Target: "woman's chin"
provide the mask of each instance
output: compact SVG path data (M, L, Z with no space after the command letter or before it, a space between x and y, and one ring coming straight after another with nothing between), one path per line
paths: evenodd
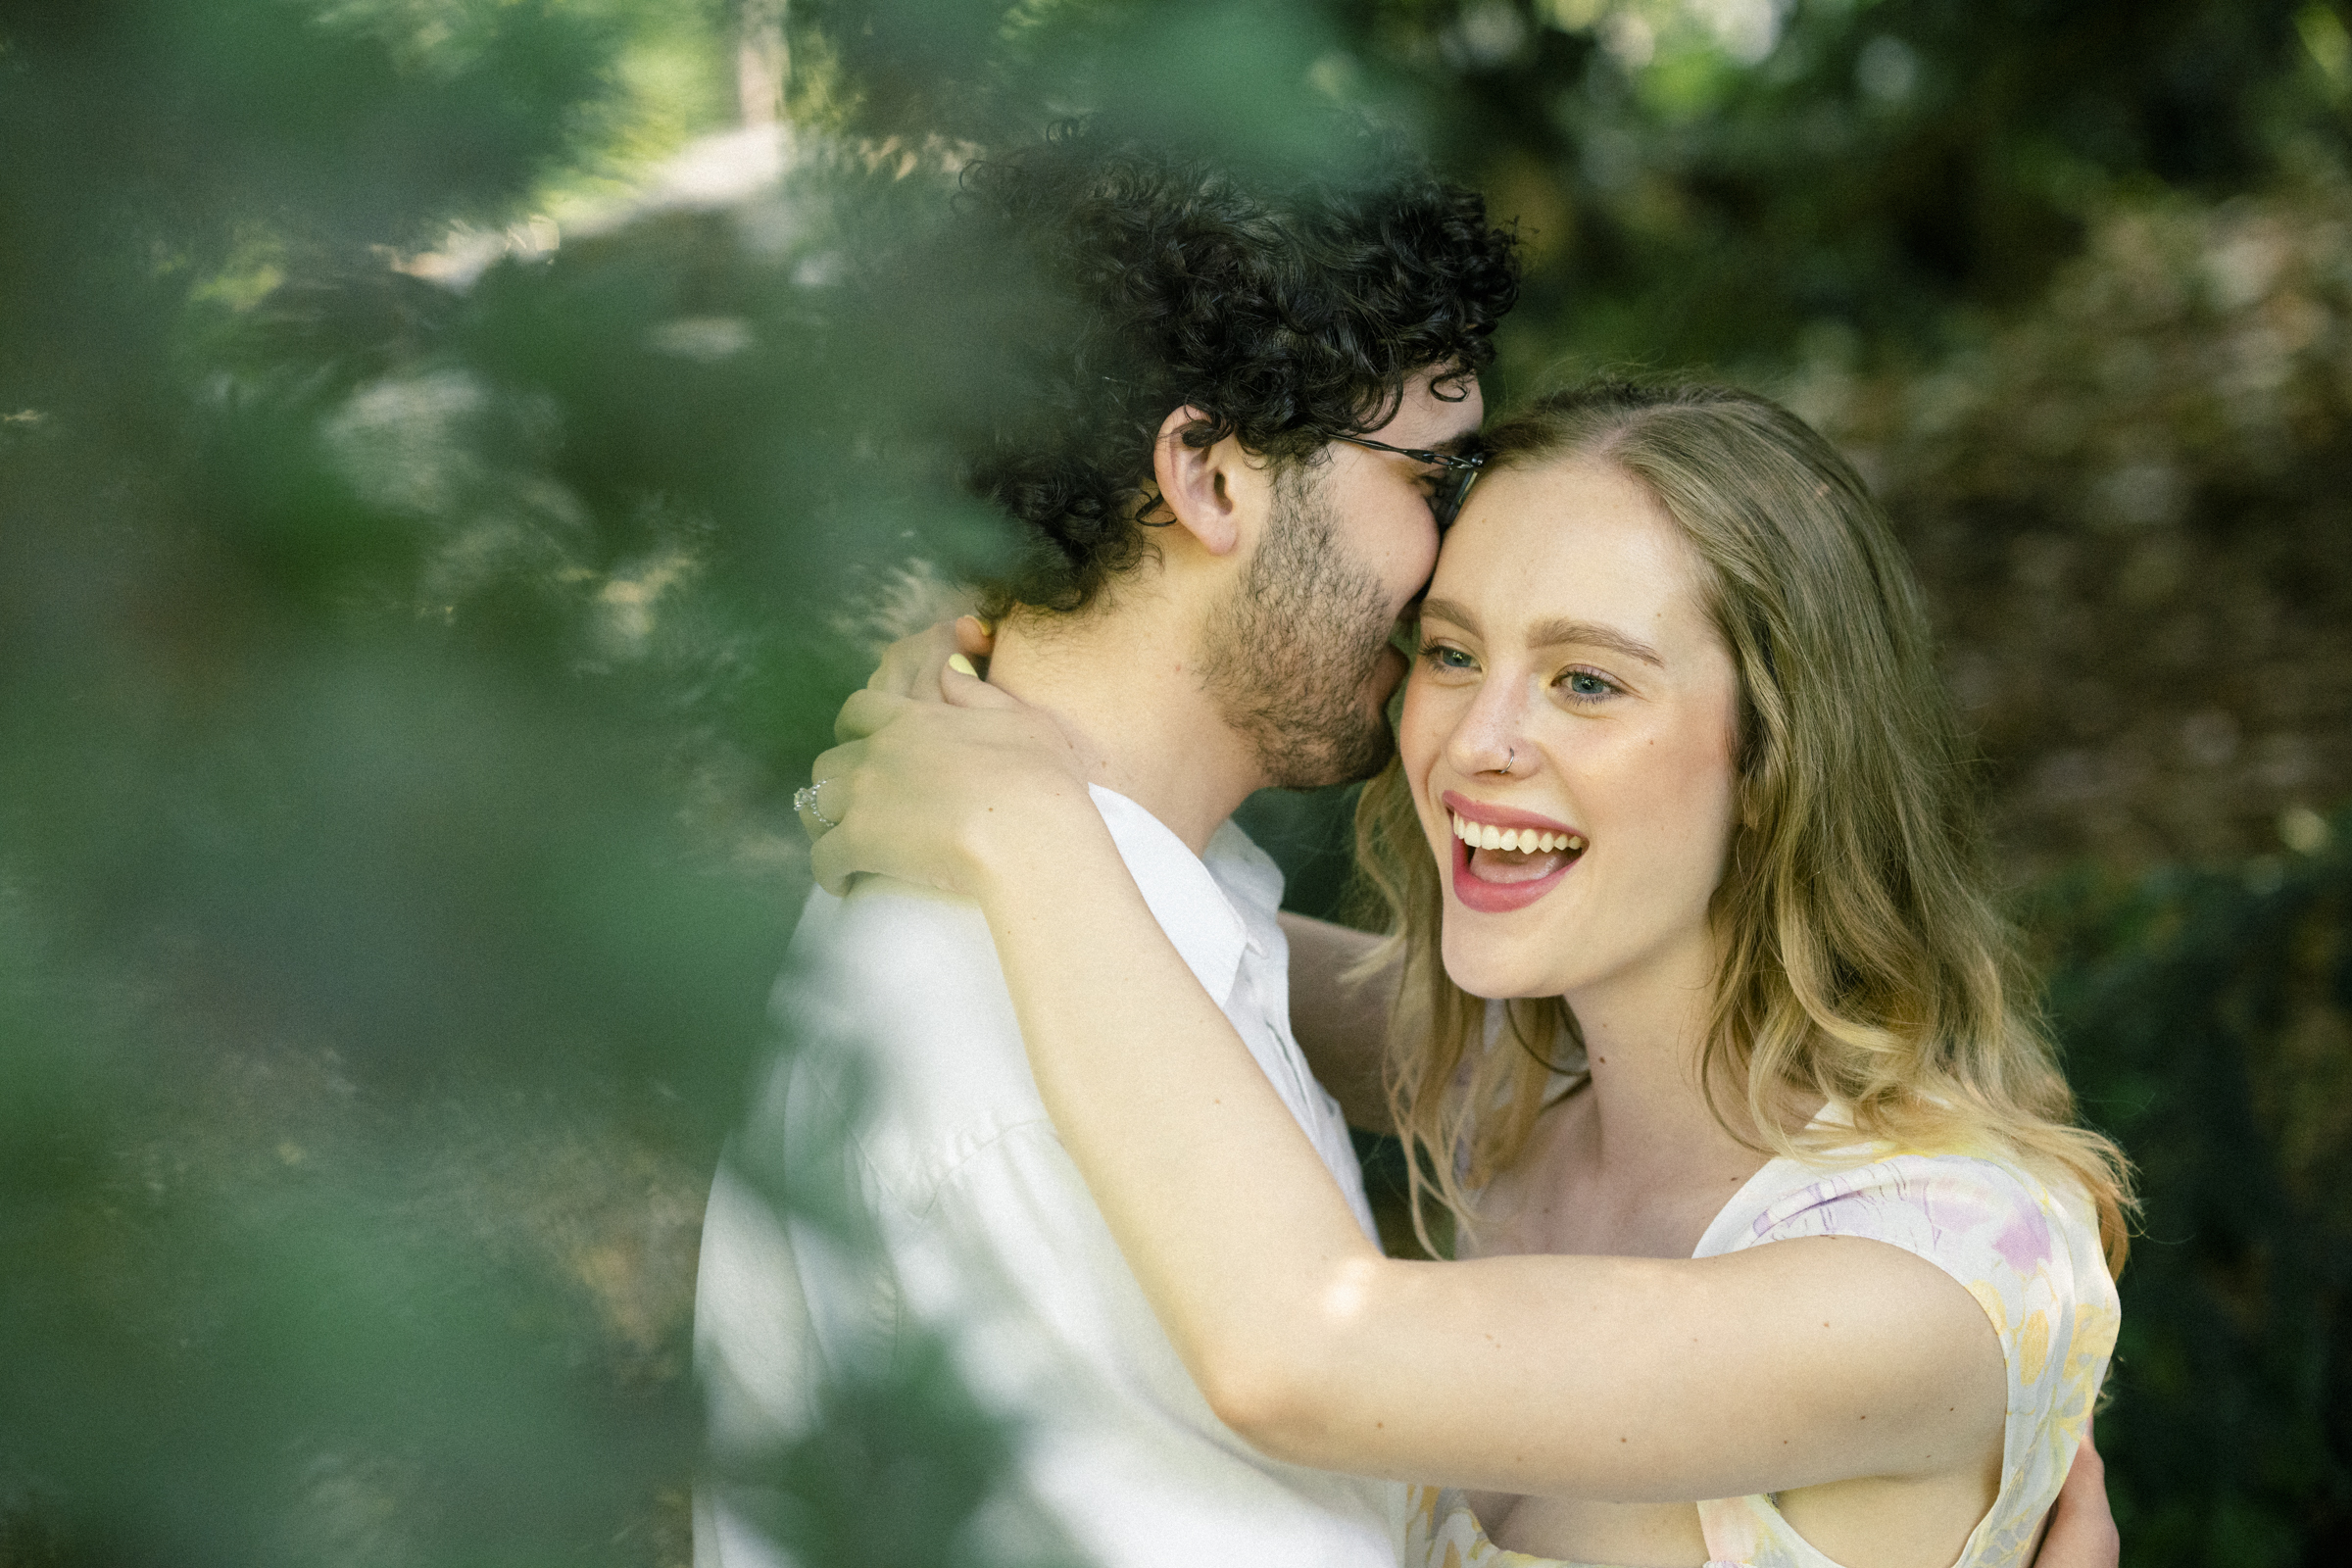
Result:
M1442 947L1445 969L1455 986L1470 995L1489 1000L1556 995L1563 989L1551 965L1518 959L1518 956L1496 951L1493 941L1462 937L1448 920Z

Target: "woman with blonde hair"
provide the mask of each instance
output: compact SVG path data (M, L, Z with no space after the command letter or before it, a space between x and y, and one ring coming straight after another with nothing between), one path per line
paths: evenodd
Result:
M1598 385L1551 397L1488 432L1488 462L1423 600L1394 762L1364 793L1358 851L1395 918L1373 970L1395 977L1384 1076L1395 1126L1411 1150L1416 1225L1435 1203L1454 1217L1454 1262L1387 1258L1370 1243L1248 1052L1154 923L1062 754L1007 696L951 674L947 707L866 696L844 717L866 735L819 760L832 829L814 851L821 879L877 870L971 895L988 915L1045 1104L1172 1339L1217 1414L1262 1449L1295 1461L1425 1483L1401 1527L1408 1563L1967 1568L2026 1562L2088 1420L2115 1338L2128 1184L2115 1147L2080 1125L1978 861L1960 745L1908 567L1862 481L1825 440L1769 401L1723 388Z

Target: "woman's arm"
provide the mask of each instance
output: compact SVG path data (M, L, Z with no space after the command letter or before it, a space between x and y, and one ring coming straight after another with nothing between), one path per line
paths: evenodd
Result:
M1377 936L1287 910L1279 916L1289 942L1290 1010L1293 1032L1316 1078L1338 1102L1350 1125L1373 1133L1394 1130L1382 1080L1382 1056L1389 1012L1395 1001L1397 977L1393 966L1355 980L1349 975L1379 946Z
M1045 1103L1174 1344L1219 1416L1270 1453L1325 1467L1504 1491L1654 1501L1739 1495L1849 1477L1930 1475L1976 1464L2000 1434L2007 1381L1994 1333L1969 1293L1932 1264L1878 1242L1800 1240L1701 1261L1530 1255L1440 1264L1386 1259L1363 1236L1317 1156L1214 1002L1196 983L1142 901L1084 788L1030 719L865 695L844 710L844 732L872 734L820 760L828 814L844 824L817 841L814 864L829 884L868 868L933 882L977 898L993 933ZM994 703L988 688L950 678L953 701Z

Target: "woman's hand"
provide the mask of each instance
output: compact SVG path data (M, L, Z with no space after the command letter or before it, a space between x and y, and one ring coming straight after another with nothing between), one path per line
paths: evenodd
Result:
M941 694L941 675L958 656L966 662L961 673L986 676L986 661L993 650L994 627L976 614L964 614L951 621L940 621L895 641L884 651L881 662L866 683L866 689L891 695L936 701Z
M836 721L837 746L818 757L812 770L816 790L802 819L817 832L810 862L819 884L839 894L858 873L875 872L974 897L984 896L994 878L1017 874L1095 812L1077 756L1053 719L943 660L936 681L941 701L923 701L870 689L853 695ZM835 825L808 821L818 812Z
M946 702L943 681L949 672L985 679L987 658L993 649L994 628L988 621L968 612L952 620L942 620L894 641L884 651L864 689L869 692L931 702ZM795 795L796 812L811 844L833 828L835 820L821 808L822 795L815 785ZM837 716L836 741L852 739ZM819 785L829 779L820 769L813 775Z
M2120 1560L2120 1538L2106 1492L2103 1463L2087 1431L2048 1520L2044 1539L2034 1562L2034 1568L2115 1568Z

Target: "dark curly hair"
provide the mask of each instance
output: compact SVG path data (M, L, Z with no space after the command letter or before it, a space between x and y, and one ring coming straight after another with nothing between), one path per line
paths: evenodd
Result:
M1342 164L1363 173L1243 172L1172 149L1113 138L1072 123L1029 147L965 169L956 229L978 250L1021 257L1036 317L967 451L970 487L1027 526L1017 565L983 591L992 613L1016 604L1064 612L1082 608L1150 548L1141 515L1157 500L1151 452L1168 413L1189 405L1206 414L1182 438L1197 449L1235 435L1247 449L1284 463L1306 460L1336 436L1377 429L1396 412L1412 372L1447 366L1465 379L1493 360L1492 332L1519 290L1513 234L1490 225L1479 194L1446 182L1365 131L1352 131Z

